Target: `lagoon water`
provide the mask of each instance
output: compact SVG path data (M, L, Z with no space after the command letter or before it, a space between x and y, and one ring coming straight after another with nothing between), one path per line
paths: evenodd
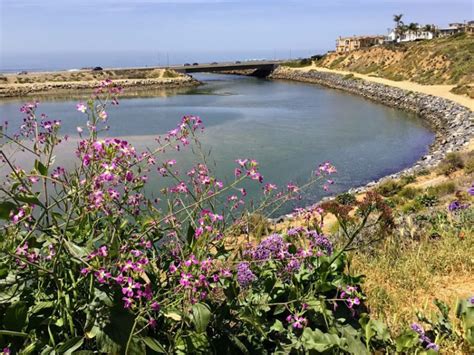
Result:
M340 192L400 170L412 164L426 152L435 135L414 115L368 101L360 97L314 85L282 81L273 81L246 77L208 74L200 74L195 77L206 84L199 87L181 90L154 92L154 96L121 99L120 104L109 111L111 129L105 135L125 138L141 150L148 146L153 147L155 137L175 127L183 114L200 115L207 129L202 136L203 147L210 155L211 166L215 164L217 174L224 179L232 179L236 158L250 157L259 161L265 180L281 185L288 181L304 183L318 164L327 160L331 161L338 169L338 174L334 176L335 183L331 188L331 193ZM44 112L52 119L62 119L64 133L77 138L76 127L85 125L84 116L75 110L77 99L54 98L41 102L38 112ZM8 120L11 128L21 121L22 115L19 111L20 100L0 102L0 121ZM69 155L73 153L76 139L72 138L68 143L63 144L57 155L56 161L58 165L73 165ZM317 201L326 194L320 186L313 186L297 204L301 206ZM151 174L148 194L159 196L159 188L164 186L163 179ZM189 166L192 159L190 151L172 153L173 157L184 166ZM260 187L256 182L247 186L251 195L255 196ZM21 157L17 164L27 165L29 160ZM279 212L288 212L293 206L288 206Z

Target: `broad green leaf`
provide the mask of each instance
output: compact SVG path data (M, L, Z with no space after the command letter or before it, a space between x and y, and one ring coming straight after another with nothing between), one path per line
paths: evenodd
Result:
M101 331L99 327L97 326L93 326L90 330L85 333L86 338L88 339L92 339L96 337L99 333Z
M206 329L211 317L211 312L209 308L206 304L201 303L197 303L192 306L193 322L194 324L197 332L200 333L205 332Z
M67 355L71 354L76 350L82 346L83 342L83 337L74 337L69 339L60 346L57 350L58 353Z
M142 338L143 342L152 350L159 353L166 353L166 351L164 348L157 340L150 337L146 337Z
M281 321L277 319L270 329L270 331L283 332L285 329L282 322Z
M33 314L37 313L42 310L44 309L51 308L54 306L54 302L52 301L42 301L35 303L35 305L34 306L30 308L30 313Z
M24 327L27 316L27 311L28 309L25 303L20 301L13 304L9 306L5 314L3 322L4 327L8 330L19 331Z
M340 329L341 335L345 343L344 349L348 351L349 353L357 355L370 354L369 349L367 349L366 345L362 342L360 330L357 330L350 325L346 325Z
M419 344L419 337L417 333L413 331L410 330L405 332L397 338L395 340L397 352L405 352L413 348Z
M43 176L47 176L48 173L47 168L41 161L37 160L35 160L35 169L37 170L39 174Z
M5 264L0 264L0 279L5 279L8 275L9 271L9 267Z
M305 328L301 337L301 341L306 351L307 350L314 350L318 352L323 352L328 350L334 347L338 347L340 343L340 339L337 335L333 334L326 334L322 332L322 331L318 329L312 330L309 328Z
M4 202L0 202L0 219L8 220L10 217L10 213L15 210L16 210L16 206L14 203L7 201L2 201Z

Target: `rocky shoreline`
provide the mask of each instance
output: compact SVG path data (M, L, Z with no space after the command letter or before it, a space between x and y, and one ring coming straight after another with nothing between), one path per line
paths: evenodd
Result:
M422 157L412 166L401 171L371 182L363 186L350 189L349 193L360 193L366 191L387 180L398 178L404 175L410 175L424 169L431 169L444 159L447 153L461 150L469 144L470 140L474 138L474 114L470 109L446 99L424 94L409 91L363 80L350 76L317 71L313 70L305 72L283 67L278 67L269 78L289 80L317 84L327 87L340 90L361 96L370 100L407 111L415 113L433 129L436 135L435 140L429 149L429 153Z
M92 81L50 82L26 84L10 84L0 85L0 98L4 98L25 97L33 95L51 95L66 94L71 92L84 91L89 91L97 87L101 82L97 80ZM188 75L182 75L175 78L143 79L120 79L113 81L125 88L136 90L145 90L188 87L200 85L200 82Z

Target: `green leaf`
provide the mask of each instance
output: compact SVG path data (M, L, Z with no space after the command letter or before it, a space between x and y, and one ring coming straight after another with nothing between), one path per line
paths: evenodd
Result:
M164 314L164 316L168 318L172 319L176 321L181 321L182 317L181 316L178 312L174 311L171 311Z
M9 271L9 267L5 264L0 264L0 279L5 279L8 275Z
M301 337L301 341L306 351L307 350L314 350L318 352L323 352L328 350L334 347L339 346L340 342L340 338L334 334L326 334L322 332L322 331L318 329L312 330L309 328L305 328Z
M5 314L3 322L4 327L8 329L8 330L19 331L24 327L26 321L27 315L27 311L28 309L25 303L20 301L13 304L9 306Z
M15 210L16 210L16 205L13 203L9 201L2 201L4 202L0 202L0 219L7 220L9 220L10 216L10 213Z
M82 346L83 342L83 337L74 337L69 339L60 346L57 350L58 353L67 355L71 354L76 350Z
M350 325L346 325L340 329L341 334L342 338L345 342L344 350L347 350L350 354L360 355L364 354L368 355L371 353L367 347L363 342L361 338L361 332Z
M200 333L202 334L196 333L192 333L185 337L179 337L176 342L175 352L179 354L201 354L208 353L205 351L209 348L209 343L206 334Z
M187 231L187 242L191 247L194 243L195 239L195 231L192 225L190 224Z
M231 340L235 346L239 349L242 354L250 354L249 350L246 347L237 337L231 334L230 337Z
M281 321L277 319L270 329L270 331L283 332L285 329L282 322Z
M12 336L19 337L28 337L28 334L26 333L13 331L7 330L0 330L0 335Z
M30 205L40 205L41 203L36 195L28 195L20 194L22 195L17 195L16 198L19 201L26 203Z
M410 330L405 332L397 338L395 340L397 352L404 352L408 350L412 349L418 345L419 343L419 337L417 333L413 331Z
M22 349L19 353L21 355L27 355L33 353L33 352L36 348L37 344L37 342L33 342L26 347Z
M47 176L48 172L47 170L48 170L46 166L40 161L39 160L35 160L35 169L43 176Z
M44 309L53 308L54 306L54 302L52 301L42 301L35 303L35 304L32 308L31 306L30 313L33 314L37 313L40 311Z
M109 339L106 339L106 345L111 347L108 350L102 349L100 351L109 352L116 352L112 349L118 345L120 347L124 347L130 335L134 321L135 320L133 315L119 305L117 305L110 309L110 322L104 327L103 331ZM101 334L97 334L98 338Z
M195 303L192 308L193 322L195 326L197 332L200 333L204 332L206 329L211 317L211 312L209 308L206 304L200 303Z
M166 351L164 348L157 340L150 337L146 337L142 338L143 342L152 350L159 353L166 353Z

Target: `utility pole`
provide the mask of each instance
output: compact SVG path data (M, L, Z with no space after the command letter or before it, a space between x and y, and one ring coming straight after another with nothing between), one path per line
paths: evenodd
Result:
M169 54L167 51L167 67L169 67Z

